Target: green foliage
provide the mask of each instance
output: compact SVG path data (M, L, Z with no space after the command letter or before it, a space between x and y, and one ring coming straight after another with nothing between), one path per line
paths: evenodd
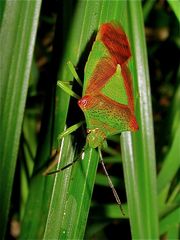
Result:
M28 84L32 60L39 13L41 1L35 1L31 2L27 1L4 1L1 23L0 47L1 53L1 65L2 69L1 74L1 93L0 97L1 121L0 156L1 156L0 167L1 174L0 175L0 190L1 194L0 201L1 210L0 219L0 229L2 238L4 236L8 220L10 204L10 200L12 192L14 174L17 162L17 157L21 133L25 103L27 94Z
M170 5L161 1L145 1L144 18L149 30L156 30L147 32L155 35L148 35L148 51L151 82L149 79L143 19L140 1L63 1L63 9L60 3L56 8L57 22L51 9L44 10L45 5L43 0L43 5L35 49L34 46L41 1L7 1L1 1L1 17L0 48L3 59L2 63L0 96L1 122L0 155L0 222L1 236L11 237L18 238L18 227L13 231L14 223L19 223L21 228L21 239L80 239L87 238L107 239L114 234L120 236L124 239L150 239L165 235L170 239L178 239L178 219L180 208L178 173L179 168L180 116L179 108L180 102L180 91L178 77L177 57L179 38L177 29L178 24L174 12L179 19L177 1L169 1ZM119 149L119 136L114 136L109 139L110 147L104 150L104 159L114 184L121 193L124 210L127 216L122 216L117 204L112 204L111 195L107 180L99 169L96 177L98 154L93 150L85 150L83 161L78 161L72 166L58 174L47 176L42 176L48 164L52 162L57 163L55 169L61 168L79 157L85 142L84 131L82 127L75 133L67 136L58 143L57 138L66 128L84 120L80 111L68 94L56 87L57 80L72 82L73 77L67 67L67 63L70 59L83 80L84 66L90 51L95 34L100 24L112 20L119 21L127 33L132 50L133 57L129 65L133 78L136 114L140 130L136 133L122 133L121 142L122 155ZM124 181L120 175L123 162L125 185L124 191ZM124 225L128 226L128 218L130 222L130 230L124 231ZM75 85L74 89L81 96L81 89ZM44 37L42 29L50 32ZM166 34L166 39L162 33L162 27ZM53 1L47 1L50 7ZM95 181L93 198L91 197ZM155 136L153 132L153 119L154 123ZM171 51L167 52L170 43ZM55 27L55 36L52 34ZM151 103L153 107L152 115ZM127 195L126 201L125 190Z
M168 2L175 14L178 20L180 21L180 2L177 0L168 0Z

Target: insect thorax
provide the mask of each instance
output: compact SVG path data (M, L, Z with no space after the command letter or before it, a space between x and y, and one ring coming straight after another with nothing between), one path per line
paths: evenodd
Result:
M106 146L106 136L105 132L104 132L100 129L98 128L96 128L92 130L88 130L87 142L91 148L104 147Z

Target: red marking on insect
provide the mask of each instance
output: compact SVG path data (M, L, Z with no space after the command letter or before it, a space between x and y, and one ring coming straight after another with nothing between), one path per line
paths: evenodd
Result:
M133 114L130 121L130 125L131 131L136 131L140 128L139 127L137 123L136 119L134 115Z
M90 78L88 86L86 90L86 94L91 95L95 95L95 93L98 93L102 88L109 80L111 76L115 73L116 69L116 63L115 65L111 58L107 57L102 58L104 59L100 59L96 66L95 70L93 73L92 77Z
M133 94L132 83L132 79L131 74L127 66L125 65L127 64L123 64L121 67L121 72L124 80L124 84L126 89L128 100L128 105L132 113L134 113L134 99Z
M83 97L79 100L78 99L78 104L80 108L84 111L88 109L93 107L94 103L93 105L92 97L88 95L86 95Z
M106 24L102 24L99 30L97 37L97 39L102 41L109 51L115 63L118 64L122 65L122 64L126 63L131 56L130 48L128 40L125 33L120 26L115 24L109 23L104 23Z

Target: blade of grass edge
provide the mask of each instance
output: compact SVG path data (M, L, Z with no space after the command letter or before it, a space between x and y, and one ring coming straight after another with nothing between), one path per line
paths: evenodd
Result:
M0 202L1 212L0 217L1 235L2 239L6 230L6 225L8 220L9 208L11 194L18 150L22 124L25 104L32 59L35 39L41 3L41 1L25 1L21 2L17 1L6 1L2 19L0 40L1 44L0 48L3 56L3 67L1 75L2 79L1 98L2 109L1 120L1 140L0 147L1 145L0 155L2 156L0 164L0 168L1 172L0 177L0 188L1 195Z
M132 136L127 133L122 134L122 141L123 163L128 202L129 215L132 234L132 239L158 239L158 219L157 204L156 200L157 196L156 185L155 151L154 146L154 138L152 120L152 116L149 79L147 59L142 12L140 1L137 2L129 1L129 9L131 24L131 44L134 55L135 65L136 70L134 76L137 80L135 87L138 83L140 105L137 111L138 113L139 131Z
M169 4L174 12L174 13L176 16L178 20L179 22L180 20L180 2L176 0L177 1L173 0L167 0Z

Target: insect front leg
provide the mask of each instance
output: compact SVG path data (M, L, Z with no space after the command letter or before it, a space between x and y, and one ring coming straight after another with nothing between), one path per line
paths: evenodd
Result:
M58 80L57 84L61 89L69 95L77 99L78 99L82 98L72 90L67 84L67 82L59 81Z
M70 86L72 82L66 81L58 81L57 84L61 89L71 96L77 99L80 99L81 97L73 91L72 90L70 87ZM74 66L73 65L69 60L67 63L67 64L73 76L79 85L82 87L82 83L76 71Z
M74 66L71 61L68 61L67 64L69 68L69 69L71 72L73 76L79 85L82 87L82 82L79 77Z
M71 88L72 82L70 81L58 81L57 84L62 90L71 96L77 99L78 99L82 98L74 92ZM84 121L82 121L68 128L58 135L58 139L56 140L60 141L63 138L75 131L82 125ZM57 157L55 157L55 158L50 164L46 170L44 171L43 175L48 175L59 172L64 169L70 166L74 163L74 161L66 166L58 170L51 172L52 168L57 164ZM82 83L73 65L69 60L67 64L73 76L79 85L82 87Z

